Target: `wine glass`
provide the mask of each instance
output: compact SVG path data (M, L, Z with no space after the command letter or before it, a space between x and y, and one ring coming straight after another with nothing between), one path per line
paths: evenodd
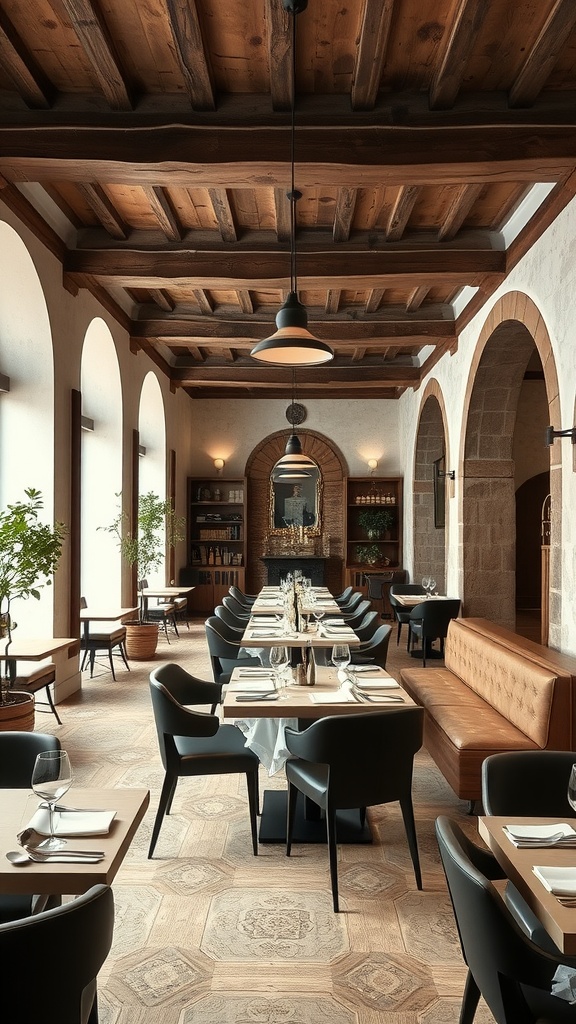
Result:
M325 609L317 604L314 604L313 609L313 615L316 622L318 632L319 630L321 621L325 614Z
M288 699L288 695L285 691L285 686L283 682L285 671L290 662L290 656L287 646L273 646L270 650L269 662L274 674L275 684L280 699Z
M432 597L434 593L436 586L436 581L434 577L430 575L428 582L429 595Z
M576 764L574 764L571 769L568 786L567 795L568 801L572 809L576 811Z
M338 644L333 646L331 658L332 664L338 669L338 677L342 682L346 678L345 673L351 661L351 656L350 649L348 644Z
M42 800L47 802L49 809L49 837L43 844L43 850L58 850L66 845L66 840L57 838L54 833L54 806L69 789L73 780L73 776L69 756L65 750L41 752L37 755L33 770L31 784L33 792Z
M427 576L423 576L421 581L422 587L425 592L426 596L428 596L428 591L430 583L430 575L425 575Z

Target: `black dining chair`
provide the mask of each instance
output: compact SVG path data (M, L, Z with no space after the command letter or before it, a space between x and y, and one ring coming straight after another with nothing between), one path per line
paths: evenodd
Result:
M461 604L460 599L448 599L436 600L432 598L424 601L415 606L411 611L408 624L409 631L408 648L413 647L415 637L419 638L421 645L423 667L425 667L431 644L436 640L440 640L440 654L443 655L444 649L444 641L447 635L449 624L451 620L459 615Z
M233 612L228 609L225 605L221 604L216 606L214 610L214 615L219 618L225 623L229 630L233 630L236 635L237 640L241 639L246 629L246 620L237 618Z
M359 624L353 627L356 634L362 643L370 641L373 637L380 624L378 613L375 609L366 613Z
M369 599L374 602L382 618L391 617L385 613L384 608L385 596L389 588L393 576L393 572L381 573L383 574L373 573L364 574L364 580L367 587L367 594Z
M240 590L241 589L232 584L229 588L229 594L236 600L250 610L256 599L257 595L249 595Z
M179 637L177 622L177 611L176 606L172 600L167 601L161 598L148 598L146 601L146 617L149 622L157 622L162 628L169 644L170 642L168 627L170 624L174 630L176 636ZM138 588L139 592L149 588L149 584L147 579L141 579L138 583Z
M356 647L351 647L351 664L364 664L373 663L385 669L390 637L393 628L387 624L379 625L370 639Z
M207 618L205 622L205 631L213 673L214 681L223 685L227 684L235 667L252 667L260 664L259 660L243 654L241 646L237 638L231 637L223 620L214 615Z
M576 812L568 802L567 789L572 766L576 763L576 751L529 750L501 752L489 756L483 761L481 770L482 802L486 815L542 816L562 819L576 817Z
M389 601L392 608L393 615L397 625L397 638L396 642L398 647L401 633L402 625L409 623L410 619L411 608L405 606L399 603L396 599L396 595L421 595L423 600L426 597L425 593L420 584L392 584L389 591Z
M352 586L347 586L341 593L340 595L334 597L335 602L340 606L347 604L352 595L354 591Z
M352 613L342 613L341 618L353 629L361 622L364 617L371 609L371 603L366 599L359 601Z
M341 614L344 616L354 614L361 602L365 600L364 593L357 591L352 593L352 594L347 602L337 602L339 606Z
M552 994L552 981L559 966L566 965L576 969L576 959L542 949L525 934L502 899L491 875L493 859L489 853L469 840L457 824L444 816L436 819L435 830L459 936L463 957L468 969L460 1015L460 1024L472 1024L480 997L484 999L497 1024L566 1024L575 1020L575 1006Z
M196 710L181 703L183 697L188 705L213 704L216 685L198 680L186 673L187 679L183 676L183 671L178 665L166 664L150 674L150 690L160 752L165 774L148 853L150 859L153 855L164 816L170 812L178 780L182 777L241 773L246 774L253 850L254 854L258 853L257 831L259 758L245 745L244 735L235 725L221 724L217 716Z
M121 657L126 667L130 671L125 645L126 639L126 627L112 622L99 622L97 629L92 630L89 623L82 626L80 642L80 648L83 653L80 669L82 672L88 659L90 670L90 677L92 679L97 652L108 653L108 655L112 677L116 681L113 655L116 650ZM86 598L81 596L80 607L83 611L88 609Z
M357 715L330 716L317 720L301 732L285 728L285 744L293 757L286 762L285 769L288 783L287 856L291 853L293 828L298 791L325 811L332 895L334 911L339 911L337 856L337 810L359 808L360 822L364 823L367 807L399 800L418 890L422 884L412 798L413 758L422 745L424 711L419 706Z
M16 675L10 685L11 690L34 694L44 691L46 697L46 701L40 701L35 695L34 704L34 710L43 713L52 713L60 726L62 723L52 696L51 688L56 678L56 665L49 659L40 663L16 661Z
M99 884L89 888L87 892L58 907L0 925L0 962L2 966L2 1002L8 1015L5 1019L20 1020L25 1024L98 1024L97 976L111 949L114 925L114 902L111 887ZM47 984L32 978L40 971Z
M44 751L57 751L62 748L59 739L53 735L37 732L11 731L0 731L0 789L29 789L37 755ZM0 897L0 922L12 921L57 905L61 902L59 896L16 894L2 893Z
M229 594L222 597L222 605L230 611L237 619L247 623L251 616L250 611L245 607L239 604L239 602Z

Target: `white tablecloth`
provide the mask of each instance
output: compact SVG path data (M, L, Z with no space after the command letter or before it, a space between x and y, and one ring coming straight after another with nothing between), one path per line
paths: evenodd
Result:
M244 720L237 719L235 723L246 737L246 744L258 757L271 776L280 771L283 767L290 754L285 745L284 738L284 727L298 729L298 718L261 718Z

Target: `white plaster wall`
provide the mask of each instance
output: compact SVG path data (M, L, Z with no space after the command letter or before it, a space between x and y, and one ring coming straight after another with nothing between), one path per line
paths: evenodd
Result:
M576 386L576 348L574 340L574 296L576 292L576 201L572 201L532 249L513 270L504 284L462 333L456 352L443 358L430 375L438 380L445 397L449 448L452 462L457 465L460 449L465 391L473 356L482 327L492 307L505 292L518 290L529 295L539 309L550 336L557 369L562 422L553 426L572 427ZM563 540L561 650L576 654L576 477L572 464L572 446L569 440L555 442L553 457L561 461L563 482L562 535ZM412 520L413 454L420 403L425 381L419 392L404 394L399 403L399 435L402 440L400 458L405 467L405 563L410 570L413 560L413 547L409 526ZM455 481L454 496L449 503L447 526L447 587L450 592L458 593L459 543L458 526L459 479Z
M285 415L291 399L288 395L286 400L229 400L216 403L210 400L193 400L191 414L193 449L190 476L214 475L213 459L219 457L225 459L224 477L243 476L247 459L255 446L271 433L285 429L287 439L291 429ZM402 476L402 463L398 433L398 401L356 401L307 400L297 396L296 400L307 409L307 418L301 427L323 434L337 446L345 458L350 476L370 475L367 460L374 457L380 462L374 476Z

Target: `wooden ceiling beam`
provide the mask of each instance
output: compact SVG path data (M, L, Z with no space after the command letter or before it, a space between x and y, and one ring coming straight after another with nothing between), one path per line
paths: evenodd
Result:
M51 0L51 6L63 19L68 21L79 40L104 97L112 110L129 111L133 106L131 91L125 76L111 35L105 21L98 8L91 0Z
M129 230L103 188L98 183L78 182L76 187L90 207L102 225L111 237L120 240L127 240L129 236Z
M338 363L336 360L322 367L307 367L306 372L306 379L298 383L298 391L299 395L310 386L321 384L326 385L333 385L343 384L361 391L366 384L377 382L389 386L411 386L420 380L420 371L418 367L389 365L371 366L353 364L348 360ZM232 386L239 386L248 384L253 387L271 387L285 393L290 386L290 376L278 371L271 382L269 370L263 369L254 361L254 366L241 365L237 363L233 365L220 361L217 365L204 363L200 365L182 367L178 366L171 367L171 379L176 383L185 386L189 384L209 386L222 386L228 383Z
M248 314L254 314L254 307L251 295L249 289L239 289L237 292L238 302L243 313Z
M453 106L460 90L475 39L490 5L490 0L460 0L460 4L453 18L443 55L431 82L429 100L431 109L445 109Z
M509 105L514 108L530 106L537 98L553 69L563 47L576 24L576 6L573 0L556 0L531 50L526 56L522 68L510 90L509 97Z
M150 290L150 298L162 309L166 312L172 312L175 308L175 303L165 289L154 289Z
M284 10L279 0L266 0L265 7L265 15L268 28L268 56L270 72L270 91L273 109L277 111L291 111L292 95L292 67L291 34L288 15Z
M377 289L372 289L365 305L365 313L369 314L377 311L381 303L385 293L384 289L379 288Z
M30 131L0 124L0 172L10 181L66 181L101 180L118 184L220 188L285 187L288 135L281 130L265 128L234 128L224 131L179 125L118 131L114 128L39 126ZM559 125L512 125L477 128L414 129L380 126L376 129L357 127L299 129L300 142L297 169L299 187L337 186L355 188L409 185L553 181L574 170L575 160L573 119L570 127Z
M209 316L213 313L214 307L212 302L206 291L202 288L195 288L192 290L195 298L199 306L201 313L206 316Z
M328 289L325 307L325 312L335 314L338 312L341 295L341 290L337 289Z
M436 346L445 344L447 339L442 337L428 336L424 330L420 336L405 337L389 336L385 329L376 337L367 336L359 323L355 333L343 339L337 335L331 338L314 322L314 331L317 336L334 345L350 344L369 355L380 355L382 348L393 345L405 355L406 351L429 345ZM132 329L131 337L134 341L145 340L155 347L165 345L175 352L188 349L192 345L215 352L227 351L231 346L246 355L254 345L255 341L248 336L231 337L225 334L207 339L197 335L194 331L177 335L173 333L154 335ZM264 338L274 330L270 321L267 332L262 330L257 341Z
M152 186L144 186L143 190L149 203L153 213L160 225L166 237L170 241L181 241L183 236L181 227L175 212L172 207L168 196L163 188Z
M390 241L401 240L409 220L410 216L420 193L420 188L416 186L404 186L399 188L398 192L387 222L386 229L386 240Z
M291 218L290 203L287 196L285 188L274 188L274 199L276 226L276 234L278 242L289 242L291 237Z
M196 387L193 383L189 385L171 383L173 387L181 387L191 399L213 400L220 402L233 398L252 399L276 399L280 397L278 390L263 385L257 389L247 385L235 385L208 387ZM328 391L323 385L316 385L306 389L306 400L321 400L354 399L395 400L399 399L406 389L401 387L388 387L384 384L372 384L364 389L360 395L356 390L346 388L345 384L337 386L333 385ZM412 383L409 387L413 388L418 385Z
M365 0L358 45L356 51L356 60L351 92L352 110L370 110L375 106L386 60L388 43L394 8L394 0L381 0L378 4Z
M184 79L191 105L196 111L211 111L217 108L211 70L202 35L196 0L166 0L169 18L169 25L174 43L176 54Z
M463 185L457 189L438 233L438 241L446 241L455 237L483 189L481 184L474 185Z
M407 340L407 345L415 344L424 337L432 343L433 339L454 339L454 319L439 316L433 307L427 307L427 317L407 317L404 307L388 316L353 316L343 313L330 315L318 308L308 306L308 315L320 334L329 341L352 341L361 336L364 340L388 337ZM194 338L198 344L211 345L213 340L226 339L226 343L235 345L243 340L249 345L266 337L270 330L273 314L269 312L259 316L232 316L228 317L199 315L187 317L172 314L164 316L156 311L145 317L132 322L132 332L135 337L161 338L165 339Z
M221 237L224 242L233 243L238 241L237 231L229 199L227 190L210 188L208 191L213 209L219 228Z
M413 289L406 304L406 312L412 312L418 309L422 304L429 290L429 288L425 286Z
M0 11L0 65L5 73L9 76L23 100L29 108L48 109L51 105L56 91L48 79L29 53L12 24L4 12Z
M353 188L341 187L338 190L334 220L333 235L333 241L337 243L348 241L350 235L356 202L357 190Z

